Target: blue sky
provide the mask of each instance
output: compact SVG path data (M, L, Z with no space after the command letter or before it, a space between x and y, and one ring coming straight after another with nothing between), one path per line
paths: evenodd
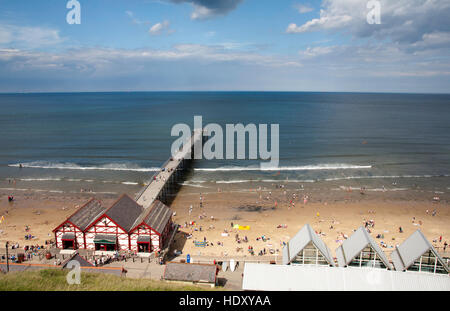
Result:
M91 91L221 90L340 91L450 93L450 1L432 0L380 0L381 24L368 24L366 18L368 0L280 1L252 0L78 0L81 5L81 25L70 25L66 22L67 0L0 0L0 92Z

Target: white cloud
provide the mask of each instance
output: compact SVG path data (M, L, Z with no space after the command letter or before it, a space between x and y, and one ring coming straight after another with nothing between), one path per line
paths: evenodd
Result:
M65 40L59 36L59 30L49 28L41 27L35 27L19 26L7 24L0 24L0 44L4 46L12 46L24 48L38 48L38 47L55 45L59 44Z
M191 14L191 19L195 19L193 20L200 19L206 19L214 15L215 15L214 10L212 10L204 6L202 6L194 4L194 10Z
M298 26L294 23L289 24L288 28L286 30L287 33L301 33L320 30L325 29L333 29L345 27L347 25L352 21L353 17L349 15L339 15L335 16L327 14L327 12L321 9L320 14L320 18L313 19L300 26Z
M309 46L293 56L270 55L227 48L227 45L180 44L168 49L125 49L103 48L75 49L50 52L0 48L0 91L26 91L117 90L250 90L272 90L381 91L448 92L448 82L450 69L449 56L446 50L422 50L415 53L409 53L399 48L397 44L367 44L357 46ZM436 34L426 40L439 40L440 35ZM22 81L34 81L24 86Z
M366 19L367 15L370 11L367 7L367 0L322 0L322 8L318 18L312 19L300 25L294 23L290 23L286 30L287 33L303 33L317 31L336 31L349 34L354 38L366 38L383 41L389 41L400 44L406 49L411 48L411 44L417 44L418 47L424 48L432 35L446 36L450 31L450 1L434 0L380 0L381 12L381 24L369 24ZM430 42L430 47L436 44Z
M170 28L170 22L166 20L167 21L160 22L155 24L149 29L149 33L152 35L159 35L165 32L168 34L172 33L175 31L171 29Z
M299 4L295 4L294 7L300 14L309 13L307 12L312 12L314 9L312 7L305 5Z
M126 15L130 18L133 23L139 25L149 24L151 22L145 21L141 21L139 18L135 17L134 13L131 11L125 11Z
M318 47L308 47L304 50L299 51L299 55L301 56L310 57L314 57L328 54L332 53L335 49L337 47L333 46L320 46Z

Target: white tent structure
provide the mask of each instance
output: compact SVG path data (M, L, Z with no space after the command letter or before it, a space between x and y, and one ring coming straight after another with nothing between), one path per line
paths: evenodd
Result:
M414 272L403 272L381 269L347 267L349 268L316 266L310 265L277 265L250 263L245 263L243 277L242 289L253 291L450 291L450 277L446 275Z
M309 224L306 224L283 248L283 259L282 263L285 265L291 264L310 265L314 265L335 266L334 260L329 249L326 245L315 232Z
M393 261L395 269L398 271L410 271L429 272L437 274L446 274L450 273L449 268L432 245L426 238L420 230L414 231L414 233L392 252L391 257Z
M374 268L393 269L387 257L365 228L361 226L341 245L336 250L336 254L339 267L345 267L349 266L358 267L369 267Z

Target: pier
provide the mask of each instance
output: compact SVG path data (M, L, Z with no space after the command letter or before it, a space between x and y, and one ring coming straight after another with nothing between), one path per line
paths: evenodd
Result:
M149 184L136 195L136 202L145 208L147 208L157 199L167 204L168 197L174 194L177 188L177 184L183 180L186 169L190 166L193 159L194 151L194 147L199 141L203 146L204 130L195 130L191 137L175 155L170 158L162 165L161 170L153 175Z

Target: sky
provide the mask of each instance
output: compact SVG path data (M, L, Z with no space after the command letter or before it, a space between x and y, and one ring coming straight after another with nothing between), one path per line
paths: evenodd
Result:
M73 8L67 0L0 0L0 92L163 91L298 91L450 93L450 0L311 0L307 1L273 0L80 0L80 24L69 24L66 18ZM377 8L375 2L379 4L379 23L368 22Z

